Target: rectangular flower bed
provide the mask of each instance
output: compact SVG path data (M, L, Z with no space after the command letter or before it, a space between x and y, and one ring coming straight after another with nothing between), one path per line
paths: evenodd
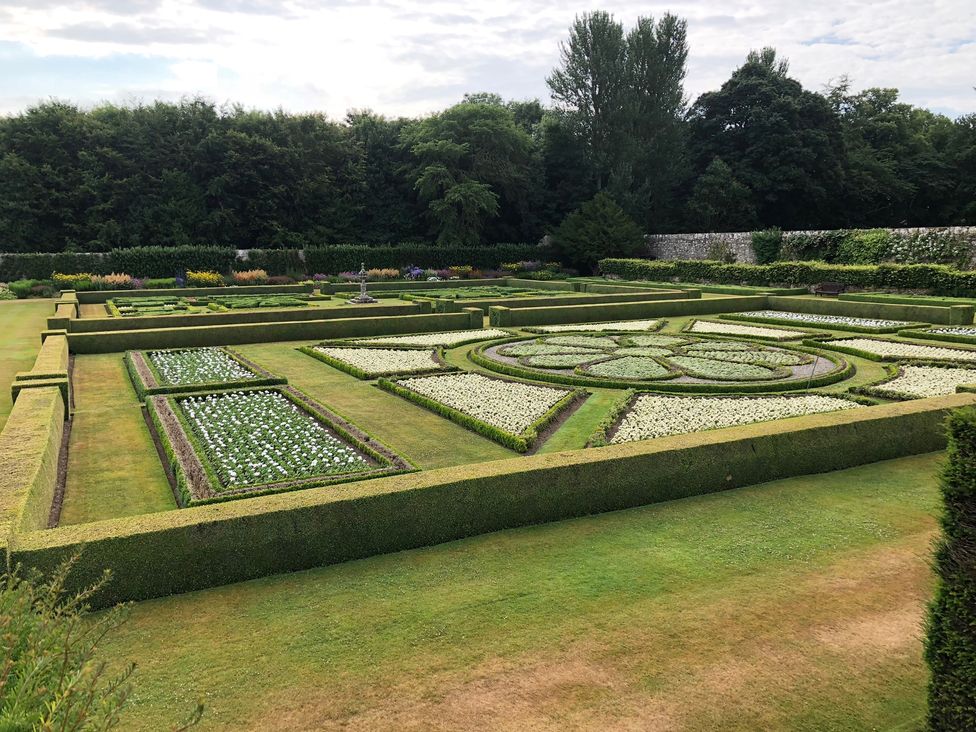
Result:
M878 339L862 338L841 338L822 341L804 341L809 345L851 354L878 361L920 360L960 362L967 363L976 363L976 349L952 348Z
M590 441L593 445L614 444L741 425L858 407L858 403L852 399L818 394L803 394L776 396L669 396L644 392L638 392L622 404L620 409L605 422L604 429Z
M397 336L388 336L363 339L352 339L345 344L366 345L380 345L396 347L454 347L478 341L511 336L510 332L498 329L471 329L473 330L456 331Z
M976 345L976 326L943 326L918 329L907 329L899 331L899 335L908 338L914 338L926 340L934 340Z
M786 341L803 339L812 336L812 332L790 328L777 328L745 324L696 319L689 322L682 331L693 334L699 334L748 337L754 339L774 341Z
M565 324L523 328L526 332L537 333L607 332L629 332L652 331L659 330L666 322L661 320L631 320L627 321L614 321L593 323Z
M864 386L857 390L860 393L892 399L913 399L934 397L956 393L960 386L976 384L976 367L966 367L947 364L893 364L886 367L889 373L888 378L881 382Z
M826 315L773 310L762 310L727 314L719 317L725 320L734 320L789 325L799 325L820 328L861 332L880 333L895 332L902 329L916 327L923 324L906 321L898 321L835 315Z
M452 370L456 368L445 362L437 348L397 348L338 346L322 344L310 347L301 347L300 351L349 374L361 379L369 379L383 376L417 374Z
M585 395L584 391L529 384L465 372L394 380L381 379L378 383L381 388L415 402L476 432L518 452L525 452L537 442L540 431L550 424L567 408Z
M278 385L287 383L286 379L276 376L228 348L222 347L171 349L152 351L127 351L124 360L135 389L141 400L150 395L212 390L216 388L228 388Z
M185 506L251 495L333 484L410 470L409 463L331 411L290 387L274 389L256 389L182 396L153 396L146 402L157 439L168 464L168 473L181 506Z

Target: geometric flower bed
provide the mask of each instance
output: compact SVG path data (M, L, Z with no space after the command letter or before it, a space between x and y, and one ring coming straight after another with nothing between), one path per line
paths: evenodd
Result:
M954 326L956 327L949 327L925 329L925 332L933 334L949 335L953 335L971 337L976 337L976 327Z
M431 347L435 346L452 347L481 340L498 338L512 335L507 331L492 329L480 329L449 332L432 333L413 335L379 337L364 339L352 339L346 344L365 345L383 345L399 347Z
M476 373L460 373L392 380L381 379L378 383L380 387L419 404L504 445L519 452L525 452L536 442L540 430L551 423L568 406L583 396L583 392L554 387L547 387L489 377Z
M776 328L750 325L738 323L727 323L705 320L695 320L686 328L684 332L712 335L723 335L742 336L767 340L782 341L802 339L812 334L801 330Z
M134 386L140 399L153 394L209 390L215 388L232 388L242 386L263 386L287 383L285 379L277 377L227 348L207 347L146 351L134 351L126 352L124 359Z
M239 309L286 308L308 307L309 303L306 295L285 294L266 294L260 295L172 296L124 297L107 300L105 307L110 315L123 317L222 312Z
M824 315L771 310L761 310L722 315L722 319L773 323L806 325L821 328L835 328L840 330L874 332L878 333L889 332L894 332L900 329L912 327L919 324L906 321L885 320L835 315Z
M659 389L687 391L734 390L745 388L755 381L758 385L751 390L765 390L764 382L784 383L788 389L791 382L802 381L804 386L816 380L818 385L840 379L849 367L843 362L768 343L654 333L650 334L601 335L555 335L484 345L470 355L475 362L490 369L521 377L564 383L624 388L644 383Z
M273 492L329 484L407 470L409 464L359 430L295 390L285 389L256 389L185 396L154 396L147 401L157 436L169 460L176 492L183 506L257 493Z
M644 393L639 393L628 402L602 440L613 444L767 421L816 413L855 408L859 406L856 402L844 398L814 394L779 396L733 397L699 396L667 396Z
M976 369L950 366L932 365L934 366L902 364L894 368L889 379L877 384L862 387L859 392L892 399L913 399L940 396L956 393L958 386L976 383Z
M884 360L889 361L905 359L951 361L976 363L976 350L940 347L868 338L847 338L816 342L817 347L825 348L858 355L873 360Z
M598 323L551 325L545 326L526 327L524 330L535 333L591 332L620 332L643 331L652 331L662 327L665 321L653 320L632 320L630 321L614 321Z
M312 347L303 347L299 350L360 379L367 379L396 374L416 374L437 371L452 370L456 368L442 361L436 349L390 349L370 347L347 347L320 345Z

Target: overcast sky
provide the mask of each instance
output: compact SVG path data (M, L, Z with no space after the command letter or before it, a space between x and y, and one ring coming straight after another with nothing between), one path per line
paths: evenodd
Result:
M339 119L351 108L369 108L391 116L424 114L451 105L466 92L493 91L507 98L549 98L545 78L558 59L558 48L575 14L602 7L629 26L639 14L658 16L669 10L689 20L690 57L686 89L690 98L721 85L750 49L770 44L791 60L791 73L812 90L847 72L857 89L873 86L898 87L909 102L955 116L976 111L976 0L763 0L699 0L695 2L601 2L598 6L563 0L455 0L451 2L405 0L0 0L0 113L11 113L50 97L91 105L100 101L129 103L201 94L219 102L236 101L249 107L323 111Z

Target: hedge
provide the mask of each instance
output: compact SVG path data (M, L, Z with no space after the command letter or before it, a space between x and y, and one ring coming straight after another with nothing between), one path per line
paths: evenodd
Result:
M342 371L362 380L369 380L392 376L400 377L414 375L449 372L458 370L456 366L451 365L444 360L442 349L436 349L436 362L432 360L429 367L410 370L397 370L378 373L367 372L351 363L322 352L315 347L307 346L301 346L297 350L338 370ZM360 348L369 348L367 345Z
M63 333L46 338L43 342L30 372L17 372L11 385L11 400L16 402L21 392L27 389L54 387L60 391L64 402L66 416L71 404L71 394L69 378L69 352L67 338Z
M976 297L976 271L959 270L943 265L907 265L891 264L869 265L837 265L820 262L778 262L766 265L732 264L706 260L673 260L605 259L600 262L601 273L616 275L626 279L661 281L704 282L721 284L752 285L760 287L810 285L826 281L840 281L851 287L904 290L926 290L938 295Z
M546 249L534 244L501 244L474 246L433 246L426 244L409 244L374 246L349 244L305 249L306 272L310 274L318 273L333 274L350 271L359 271L362 263L367 268L399 268L411 265L424 268L443 268L460 265L470 265L479 269L497 269L502 263L545 259L551 256Z
M160 596L450 541L481 533L682 498L799 475L832 471L876 461L939 450L946 445L942 422L948 409L976 403L976 394L959 394L850 410L592 449L551 453L348 483L336 488L321 488L15 535L9 559L48 572L83 543L87 548L69 579L69 590L91 584L108 567L114 578L92 601L96 606Z
M936 333L926 329L905 329L898 331L898 335L908 338L932 340L947 342L976 345L976 336Z
M57 482L59 457L64 426L65 405L57 388L44 387L25 390L13 406L0 437L0 545L6 544L12 533L46 529Z
M253 295L299 293L311 293L314 285L306 283L287 285L257 285L193 288L168 288L158 289L85 291L77 293L79 304L100 304L121 297L145 298L211 296L222 295Z
M510 280L506 278L479 278L463 280L439 280L435 281L415 280L396 280L373 282L367 283L367 290L374 292L399 291L410 291L436 289L454 289L466 287L495 286L508 286ZM323 292L334 294L345 293L358 293L360 287L359 283L348 282L331 284L323 282L321 286Z
M250 378L188 384L172 384L164 383L150 358L143 352L126 351L123 359L132 384L139 399L144 400L149 396L165 394L183 394L207 391L275 386L288 384L287 379L271 373L229 349L222 349L228 356L254 375ZM146 383L135 363L136 357L141 357L145 364L156 380L155 386Z
M953 412L948 419L948 458L942 472L940 490L942 498L941 535L935 550L934 567L938 580L934 599L929 606L926 626L925 657L931 673L928 690L928 729L938 732L976 729L976 409L970 407Z
M758 325L765 324L777 326L797 325L805 327L823 329L829 331L835 330L858 333L875 334L883 334L894 333L903 328L925 326L927 323L917 323L909 321L900 321L897 325L876 327L852 324L840 324L824 323L811 320L806 321L783 317L753 315L746 313L732 313L720 316L724 320L755 324Z
M133 350L175 348L302 340L315 340L404 334L408 333L481 328L483 324L481 310L473 309L460 313L407 315L378 318L344 318L294 322L254 323L150 329L110 332L70 333L68 339L70 350L74 353L103 353Z
M746 295L765 294L792 295L809 294L809 289L805 287L777 288L758 286L721 285L681 282L656 282L624 280L585 280L581 278L573 281L579 281L582 291L601 291L605 288L634 289L677 289L694 290L714 294L727 294Z
M530 325L544 325L593 322L729 312L765 308L766 296L731 296L723 299L685 299L651 302L639 302L535 308L516 308L494 307L489 310L490 325L500 327Z
M922 323L953 324L969 324L973 323L974 307L966 305L956 305L947 307L830 300L822 298L809 298L782 296L769 296L768 305L769 309L829 315L841 315L854 317L893 320Z
M681 290L663 291L651 292L619 293L618 294L568 295L556 297L508 297L462 300L433 300L437 312L452 312L464 306L480 308L486 315L494 305L512 308L530 308L596 304L603 304L668 300L688 298L687 292Z
M840 345L839 341L846 340L846 338L836 338L838 339L815 340L803 340L804 345L832 350L838 352L853 355L869 360L880 362L907 361L922 361L926 360L952 362L952 358L940 359L935 359L931 357L921 358L911 358L903 356L883 356L845 345ZM881 342L891 342L878 339L872 339ZM970 349L962 348L966 350L976 352L976 349ZM934 344L914 344L931 346Z
M344 318L381 317L430 313L431 309L429 302L403 304L298 308L285 310L269 309L236 312L114 317L88 318L72 321L68 327L69 333L86 333L131 330L237 324L321 320Z
M836 299L843 301L872 302L892 304L923 305L941 307L948 307L960 305L976 306L976 300L969 298L961 298L883 293L842 293Z

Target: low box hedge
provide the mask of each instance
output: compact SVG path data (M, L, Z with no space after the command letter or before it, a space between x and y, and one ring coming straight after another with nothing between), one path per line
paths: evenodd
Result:
M396 316L372 318L345 318L313 321L218 325L176 328L162 328L113 332L73 333L68 335L69 347L73 353L104 353L153 348L159 349L303 340L318 340L454 330L482 327L481 310L473 309L478 319L474 323L471 312Z
M946 333L936 333L929 329L906 329L898 331L898 335L908 338L912 338L973 345L976 345L976 335L971 336L965 335Z
M70 409L71 400L70 383L67 376L53 375L42 375L32 376L29 372L25 374L19 374L11 384L11 403L16 403L21 394L25 391L46 388L56 388L64 403L66 412Z
M842 301L873 302L889 304L923 305L939 307L948 307L960 305L976 306L976 300L969 298L941 297L936 296L865 292L863 293L842 293L836 298Z
M184 394L222 389L247 388L283 385L287 383L287 379L273 374L228 348L222 348L224 353L252 373L253 378L228 381L196 383L192 384L166 384L146 351L127 351L123 359L132 384L139 399L144 400L149 396L165 394ZM136 361L141 359L149 373L150 383L146 381Z
M545 325L592 322L731 312L766 308L766 296L731 296L726 298L704 299L684 299L657 301L532 308L516 308L494 307L489 312L491 326L506 327L526 325Z
M5 544L14 533L46 529L57 482L59 458L65 419L65 403L58 388L46 386L24 390L14 404L0 437L0 543Z
M398 280L374 282L367 282L367 292L405 291L424 289L455 289L465 287L494 286L506 286L507 278L479 278L466 280L439 280L435 281L417 280ZM353 282L331 284L328 287L331 294L358 293L360 288L360 284Z
M903 328L923 326L927 323L915 323L907 321L899 321L897 325L876 327L846 323L827 323L810 320L805 321L784 317L754 315L747 313L731 313L720 316L725 320L759 325L766 324L778 327L785 326L797 326L820 329L827 331L840 331L869 334L889 334L894 333ZM813 317L818 313L807 313Z
M943 421L948 410L976 403L976 394L951 395L585 450L567 451L408 474L180 510L13 535L9 560L47 572L84 544L85 550L69 581L72 589L90 585L108 567L114 578L92 601L96 606L160 596L450 541L476 534L699 495L799 475L834 471L876 461L943 449L946 443Z
M606 304L632 302L644 302L687 298L687 294L682 290L648 292L650 291L628 293L566 295L558 297L491 298L466 300L434 300L435 308L438 312L453 312L464 306L480 308L487 315L491 307L500 306L515 308L561 307L573 305Z
M121 297L141 297L156 298L166 296L186 297L193 296L236 295L251 295L297 293L311 293L313 288L312 283L303 283L287 285L253 285L195 288L170 288L162 289L82 291L77 294L79 303L84 304L100 304Z
M853 317L905 321L916 323L959 324L972 324L974 311L972 306L958 305L947 307L833 300L822 298L779 296L769 296L768 301L769 309L828 315L840 315Z

